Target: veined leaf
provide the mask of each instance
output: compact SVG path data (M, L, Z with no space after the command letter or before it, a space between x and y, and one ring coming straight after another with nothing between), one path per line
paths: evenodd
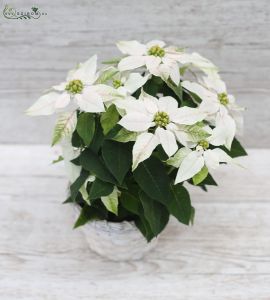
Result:
M136 141L136 139L138 135L138 133L129 131L127 129L123 128L121 128L118 132L118 133L111 139L115 141L124 143L132 141Z
M132 155L131 148L129 144L124 145L118 142L107 140L103 143L102 150L102 156L104 160L106 166L121 185L125 176L128 171L131 167L132 161Z
M81 210L80 214L77 220L74 225L74 229L84 225L88 222L92 220L98 220L103 219L106 217L102 212L102 211L95 207L91 206L85 205Z
M54 129L52 142L52 146L53 146L60 142L62 138L66 137L72 134L76 127L77 121L77 115L76 111L74 111L72 112L64 113L60 115L57 121L56 125Z
M168 208L170 213L177 218L180 222L184 224L189 225L190 222L192 217L192 208L188 191L183 186L178 184L179 185L176 185L172 186L172 193L173 197L171 202L169 204Z
M132 213L138 215L138 216L142 214L142 207L140 202L138 198L134 196L129 192L128 192L125 191L121 193L120 200L121 205L127 210Z
M154 157L150 157L150 158L140 163L139 165L133 173L135 180L143 191L150 197L158 201L163 204L167 207L169 203L171 198L170 181L165 168L163 164L158 159Z
M119 119L119 115L115 105L111 105L107 110L107 111L101 114L100 122L103 129L103 132L105 136L116 124L117 124Z
M155 234L153 233L149 224L143 215L142 215L137 219L135 220L135 224L136 226L140 231L149 243L155 236Z
M142 191L140 193L140 199L142 203L144 212L144 216L148 222L154 235L156 236L164 229L168 222L169 218L169 213L165 207L151 198Z
M244 148L243 147L240 143L235 137L232 143L230 152L226 147L221 147L221 149L225 151L227 154L233 158L241 156L245 156L248 155Z
M94 136L95 130L95 118L94 114L84 112L79 115L76 129L79 135L82 139L85 145L88 146L91 142Z
M116 216L118 213L118 191L116 187L115 187L113 191L110 195L103 197L101 197L101 200L104 205L107 209L109 211L115 214Z
M166 159L166 164L173 166L176 168L179 168L183 160L191 151L189 148L184 147L180 149L173 155L175 156L170 157L167 161Z
M89 198L92 200L99 198L103 196L107 196L112 193L113 189L114 189L114 185L108 182L105 182L97 178L96 178L94 182L92 183L89 194Z
M72 200L75 201L79 191L82 186L88 177L89 176L89 172L82 170L80 175L73 183L70 187L71 195Z
M109 171L105 166L103 162L98 155L91 150L89 149L85 149L80 156L80 163L83 169L84 169L90 172L98 178L104 181L116 184L116 181L112 175Z
M105 83L109 80L115 75L119 72L116 68L112 67L108 67L110 68L104 70L100 75L96 81L96 84L101 84Z
M196 124L191 126L186 126L186 130L190 137L192 142L198 142L207 138L211 135L203 129L201 125L202 124Z
M166 85L174 92L177 97L181 100L183 99L183 93L181 84L180 82L178 86L176 86L173 82L170 78L167 80L165 80Z

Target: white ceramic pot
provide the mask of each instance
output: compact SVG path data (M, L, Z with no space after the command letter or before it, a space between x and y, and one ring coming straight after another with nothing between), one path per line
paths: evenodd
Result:
M134 224L135 223L126 221L117 223L100 220L96 221L91 221L80 227L84 234L87 242L91 250L104 257L114 261L122 261L139 260L156 246L158 238L155 238L148 243L144 237ZM80 212L80 207L74 207L75 209L76 217L78 217Z

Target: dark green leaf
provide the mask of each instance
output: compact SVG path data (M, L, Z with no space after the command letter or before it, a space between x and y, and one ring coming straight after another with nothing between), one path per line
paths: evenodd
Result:
M119 115L115 105L111 105L107 110L107 111L101 114L100 122L103 129L103 132L105 136L116 124L117 124L119 119Z
M96 128L94 136L92 141L89 147L93 152L98 153L98 152L102 145L104 140L104 136L103 133L99 120L97 120L96 124Z
M120 184L122 183L125 176L128 171L131 167L132 163L132 152L131 148L129 144L123 144L118 142L107 140L103 143L102 150L102 155L106 166L114 176Z
M132 195L131 193L127 192L122 192L120 198L120 202L123 207L130 212L131 212L136 215L138 215L138 216L142 214L142 206L138 198Z
M197 185L210 185L217 186L217 184L215 180L213 178L209 172L207 176L200 184Z
M84 206L81 210L80 214L77 220L74 225L74 229L79 227L80 226L85 225L88 221L95 220L104 219L105 216L102 213L98 208L91 206Z
M151 229L150 225L149 224L143 216L142 216L134 221L136 226L141 232L148 242L150 242L155 236Z
M235 137L232 143L231 149L230 151L226 148L225 147L221 147L227 154L233 158L241 156L245 156L248 155L244 148L243 147L240 143Z
M168 222L169 218L169 213L165 207L163 205L156 201L151 198L142 191L138 194L140 195L140 199L142 203L144 212L144 216L148 222L154 235L156 236L164 229Z
M163 164L158 159L154 157L150 157L150 158L140 163L133 173L135 180L144 192L150 197L160 202L166 206L168 205L171 197L170 183L168 175L166 174L166 170Z
M71 197L70 195L62 204L73 203L74 202Z
M97 178L96 178L94 182L91 185L90 191L89 194L89 198L92 199L90 200L99 198L103 196L107 196L112 193L113 189L114 189L114 185L108 182L105 182Z
M177 218L180 222L184 224L189 225L191 219L192 213L192 208L188 191L181 185L175 185L173 186L172 187L172 193L173 197L171 202L170 203L168 208L170 213Z
M83 168L103 181L109 182L115 184L116 184L116 181L112 175L106 167L102 161L99 156L89 149L85 149L82 153L80 157L80 163Z
M73 147L79 148L83 146L83 142L78 133L77 130L75 130L72 135L71 142Z
M76 129L79 135L82 139L84 142L84 144L88 146L92 140L94 136L95 130L95 118L94 114L84 112L79 115Z
M70 162L78 166L80 166L80 154L79 156L71 160Z
M167 85L175 94L181 101L183 97L183 93L181 84L180 82L178 86L176 86L174 82L169 78L169 79L164 82L167 84Z
M80 176L74 181L70 187L71 195L72 200L75 201L77 195L79 191L79 190L86 180L88 178L89 174L90 173L85 170L82 170Z

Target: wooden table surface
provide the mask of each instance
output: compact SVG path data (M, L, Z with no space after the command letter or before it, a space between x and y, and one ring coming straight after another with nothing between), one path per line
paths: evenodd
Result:
M51 160L57 156L48 146L1 145L0 150L1 155L0 174L0 300L34 300L115 299L119 300L148 299L193 299L207 300L216 299L255 300L270 299L270 175L270 150L249 150L249 157L242 160L248 169L225 166L216 172L216 179L220 184L219 188L212 188L207 194L195 188L190 188L193 203L196 209L196 218L194 227L186 227L179 224L172 218L168 227L162 234L157 248L142 261L117 263L108 261L91 252L88 248L81 230L72 230L74 219L72 208L60 203L65 199L67 182L65 178L63 164L51 165Z

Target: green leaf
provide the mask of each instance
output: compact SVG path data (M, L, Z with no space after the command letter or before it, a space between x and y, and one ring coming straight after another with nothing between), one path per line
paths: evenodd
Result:
M208 169L205 165L200 171L200 172L193 176L192 178L194 185L198 185L199 183L203 182L206 177L207 177L208 173Z
M81 187L84 183L88 177L89 176L89 172L82 170L80 176L72 183L70 187L71 195L72 200L75 201L76 197L77 196L79 191Z
M132 163L132 152L131 148L129 144L124 145L121 143L116 142L108 140L106 140L103 145L102 150L102 155L106 166L114 176L120 184L122 183L124 178L128 171L131 167Z
M169 204L168 208L170 213L177 218L180 222L184 224L189 225L191 219L192 213L192 208L190 199L188 191L181 185L176 185L172 186L172 200Z
M204 181L196 185L208 185L217 186L217 183L216 182L213 178L209 172L208 174L204 180Z
M72 111L74 112L65 113L61 114L58 119L54 129L52 142L52 146L56 145L58 143L65 137L71 136L76 127L77 120L77 116L76 111Z
M116 68L113 67L109 67L109 68L103 71L100 75L96 81L96 84L103 84L105 83L109 80L115 75L119 72Z
M169 218L169 213L165 207L161 203L157 202L151 198L142 191L138 194L140 195L140 199L142 203L144 211L144 216L148 222L151 228L151 230L154 234L156 236L164 229L168 222Z
M120 62L121 58L114 58L112 59L107 61L103 61L102 64L118 64Z
M198 142L207 138L211 135L203 129L201 125L202 124L197 124L190 126L186 126L186 131L189 135L189 136L193 142Z
M139 216L140 215L142 214L142 206L138 198L134 196L129 192L124 191L124 192L121 193L120 200L119 200L121 204L125 209L134 214Z
M125 129L126 128L121 128L118 132L112 139L113 140L118 142L127 143L125 142L135 141L138 135L139 134L135 132L131 132Z
M104 136L99 120L98 121L96 124L96 128L94 136L92 141L89 147L94 153L98 153L102 145L104 140Z
M81 210L80 214L77 220L74 225L74 229L84 225L88 222L92 220L97 220L104 219L104 215L102 213L98 208L91 206L85 205Z
M150 197L160 202L166 206L168 205L171 197L170 182L168 175L166 174L166 170L164 166L158 159L154 157L150 157L150 158L140 163L139 165L133 173L135 180L143 191Z
M89 198L92 199L90 200L99 198L103 196L107 196L112 193L113 189L114 189L114 185L108 182L105 182L97 178L96 178L94 182L92 184L89 193Z
M58 158L52 161L52 164L55 164L64 160L63 156L59 156Z
M190 224L193 225L194 225L195 213L195 209L192 205L191 209Z
M71 142L73 147L77 148L84 147L84 145L83 141L80 137L77 131L78 130L75 130L72 135Z
M118 123L119 119L119 115L115 105L111 105L107 110L107 111L101 114L101 116L100 120L104 135L105 135Z
M145 92L150 95L155 96L159 92L161 88L164 84L162 79L160 77L152 76L152 78L145 83L143 87L144 92Z
M246 156L248 155L244 148L243 147L240 143L235 137L232 143L231 149L230 151L226 148L225 147L221 147L227 154L233 158L241 156Z
M101 198L102 203L103 203L107 210L115 214L116 216L118 213L118 192L117 188L114 188L113 192L109 195Z
M178 86L176 86L174 82L169 78L168 80L165 80L165 82L167 85L175 94L181 101L183 97L183 93L181 84L180 82Z
M82 139L84 142L84 144L88 146L91 142L94 136L95 130L95 116L91 113L81 113L78 118L78 121L76 129L79 135Z
M150 242L155 236L151 229L150 225L149 224L146 219L142 216L139 217L141 218L136 219L135 222L136 227L139 229L148 242Z
M189 67L189 65L185 65L179 69L181 77L182 75L183 77L186 71Z
M171 157L167 160L166 159L166 164L173 166L176 168L179 168L181 164L184 159L191 151L189 148L184 147L182 148L181 148Z
M94 175L103 181L109 182L115 184L116 184L116 181L104 164L101 160L100 157L91 150L87 149L82 152L82 153L80 157L80 163L83 168L84 169L88 171L93 175Z
M70 195L63 203L62 201L62 204L73 203L74 202L71 197Z

